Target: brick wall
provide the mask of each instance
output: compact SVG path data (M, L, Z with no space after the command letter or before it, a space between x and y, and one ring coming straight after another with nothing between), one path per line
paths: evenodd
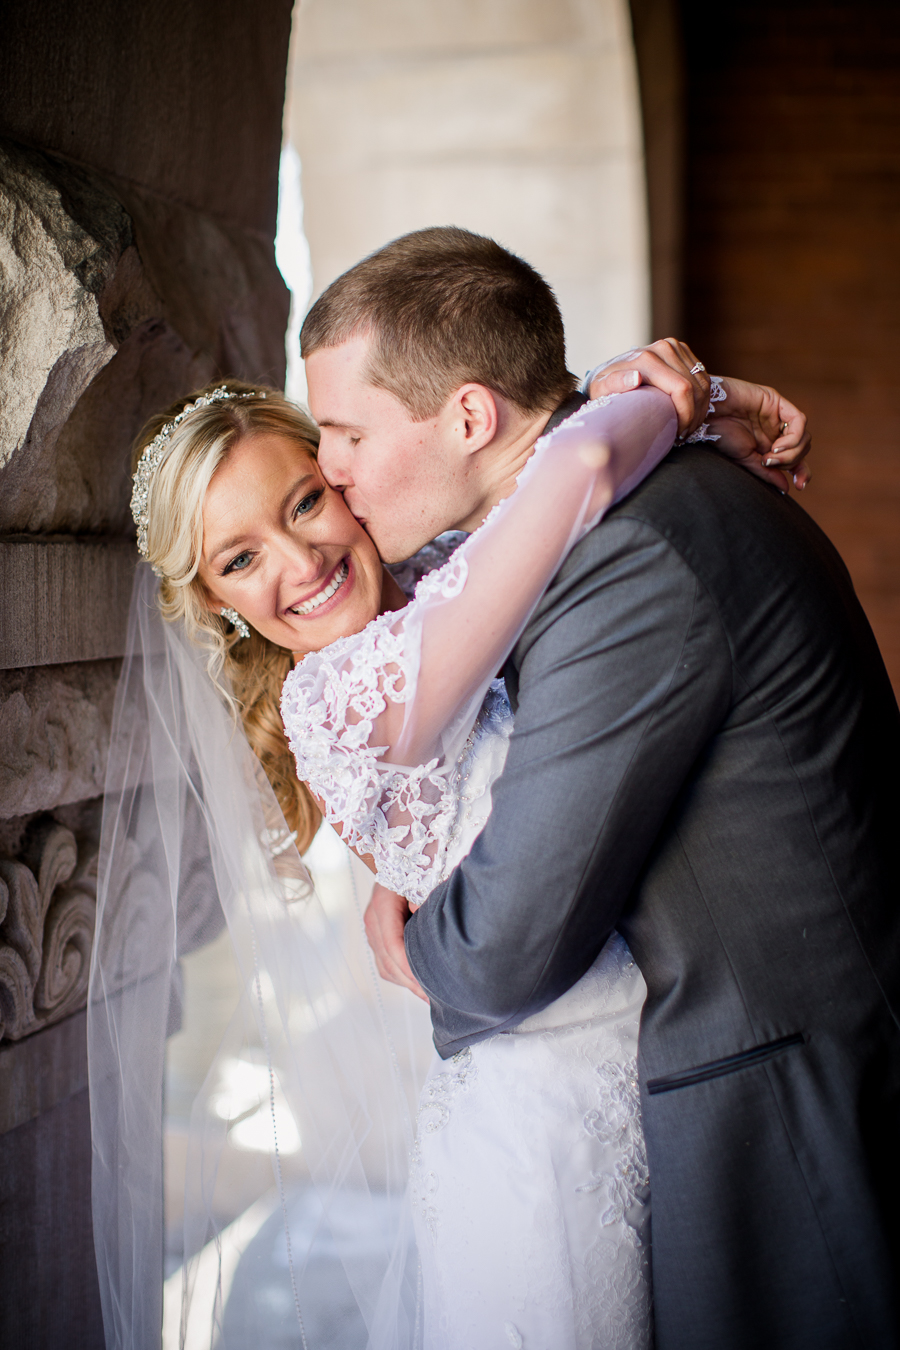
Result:
M814 437L814 482L802 502L831 537L847 562L896 686L900 691L900 6L889 3L810 4L772 0L723 6L684 0L682 13L687 99L687 146L684 287L686 336L710 368L774 384L810 413Z

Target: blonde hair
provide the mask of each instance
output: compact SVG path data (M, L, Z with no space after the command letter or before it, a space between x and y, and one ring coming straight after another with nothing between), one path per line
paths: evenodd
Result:
M194 411L167 438L164 457L150 480L148 500L147 558L161 573L159 608L167 622L182 622L189 638L207 651L207 668L211 679L240 715L244 731L271 784L289 828L296 832L298 849L303 853L309 846L322 818L307 786L298 780L280 714L280 692L292 660L290 651L275 645L252 628L249 639L241 639L225 619L209 610L198 574L202 545L202 510L206 491L216 469L240 437L260 432L273 432L292 440L314 458L320 434L314 423L278 390L234 380L221 380L182 399L148 421L134 445L132 465L135 469L144 449L185 404L224 385L230 393L259 396L220 401Z

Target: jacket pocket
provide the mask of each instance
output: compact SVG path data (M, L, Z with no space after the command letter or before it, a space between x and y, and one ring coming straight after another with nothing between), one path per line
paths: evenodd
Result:
M666 1092L730 1074L744 1068L767 1060L789 1049L805 1043L804 1033L796 1033L789 1036L760 1045L743 1052L699 1066L647 1081L647 1090L650 1095Z

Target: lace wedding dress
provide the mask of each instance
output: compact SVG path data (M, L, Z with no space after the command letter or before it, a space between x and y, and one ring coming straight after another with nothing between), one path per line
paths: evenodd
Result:
M485 1350L507 1346L536 1350L637 1350L650 1344L648 1178L640 1115L635 1049L645 986L622 938L614 934L578 985L516 1026L434 1064L421 1096L409 1183L424 1287L424 1344L427 1350ZM503 686L493 678L521 632L534 605L572 546L662 458L676 434L671 403L653 390L590 403L539 443L514 492L440 567L420 579L411 604L303 659L285 680L281 709L300 775L323 802L326 817L360 855L372 858L381 883L419 905L472 847L490 812L492 786L502 770L513 721Z

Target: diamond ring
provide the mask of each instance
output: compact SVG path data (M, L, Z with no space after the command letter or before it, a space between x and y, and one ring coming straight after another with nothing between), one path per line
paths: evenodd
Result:
M705 372L706 368L704 364L698 361L695 365L691 368L689 373L692 375L696 374L700 372Z

